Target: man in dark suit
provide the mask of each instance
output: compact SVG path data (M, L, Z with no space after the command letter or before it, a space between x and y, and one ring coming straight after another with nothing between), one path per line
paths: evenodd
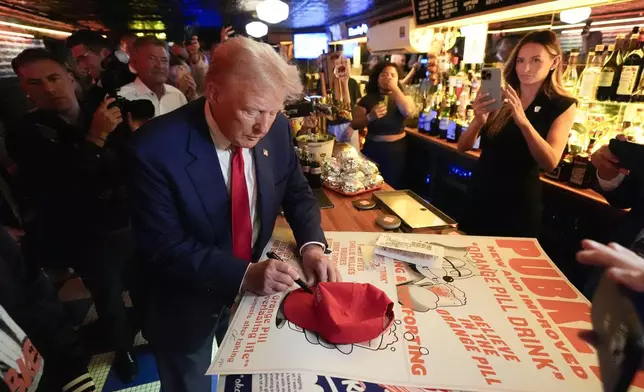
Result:
M293 231L303 262L303 270L309 283L338 280L337 271L325 255L326 244L317 203L302 173L291 143L291 136L287 119L279 113L284 101L300 97L302 89L297 69L289 65L268 45L241 37L228 40L214 51L207 79L206 97L146 123L135 135L132 147L130 192L134 225L141 259L140 272L145 314L145 332L154 349L164 391L210 391L211 379L204 376L211 359L213 337L220 339L227 326L226 309L243 290L265 295L289 290L299 275L289 264L270 259L256 263L270 238L281 206Z
M603 146L592 155L592 163L597 169L597 178L600 191L611 205L618 208L630 208L626 221L617 234L615 240L644 257L644 171L640 168L630 171L620 167L619 160L610 150L608 146Z

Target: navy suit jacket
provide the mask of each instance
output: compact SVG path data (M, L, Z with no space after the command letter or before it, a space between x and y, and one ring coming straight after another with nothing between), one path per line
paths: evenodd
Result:
M204 113L205 99L199 99L177 110L152 120L135 133L130 150L130 176L129 187L132 206L132 218L140 259L140 275L147 290L174 304L163 304L163 309L189 307L190 311L211 313L233 302L237 294L248 263L232 256L230 200ZM320 210L300 167L292 143L288 120L280 114L265 137L252 149L255 162L261 230L253 251L254 260L262 259L261 252L271 237L276 219L282 207L299 246L310 241L326 243L321 224ZM183 323L190 323L186 310L182 316L171 312L160 318L184 318Z

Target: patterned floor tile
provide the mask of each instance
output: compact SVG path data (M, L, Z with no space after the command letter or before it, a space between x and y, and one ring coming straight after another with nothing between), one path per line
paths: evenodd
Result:
M159 392L161 388L160 386L160 382L158 380L157 382L149 383L150 384L141 385L120 390L114 392Z
M107 379L110 372L111 364L114 358L114 353L106 353L93 356L88 367L89 368L89 372L93 379L97 389L97 391L102 391Z

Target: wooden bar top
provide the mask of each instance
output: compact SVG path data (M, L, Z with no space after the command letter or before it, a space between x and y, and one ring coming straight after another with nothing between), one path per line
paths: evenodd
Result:
M335 207L321 210L322 226L324 231L372 232L384 232L385 230L378 226L375 221L383 212L377 207L371 210L358 210L352 205L352 201L362 199L371 199L373 192L370 192L355 196L345 196L328 189L323 190ZM278 217L276 224L277 227L287 227L288 225L284 217ZM418 230L413 233L434 234L440 234L440 231L432 230ZM378 191L393 191L394 189L386 183ZM447 234L457 234L455 229Z
M543 175L540 175L541 181L548 185L570 192L577 196L584 198L603 205L610 205L602 195L591 189L583 189L574 187L567 184L549 178ZM424 134L419 132L418 129L406 128L407 135L408 134L422 139L458 154L475 160L480 157L480 151L468 151L464 153L457 150L457 144L446 141L446 140Z

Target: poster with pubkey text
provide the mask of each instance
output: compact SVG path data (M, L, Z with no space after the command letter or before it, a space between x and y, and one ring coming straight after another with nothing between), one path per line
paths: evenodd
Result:
M445 247L440 267L416 266L375 255L373 250L380 233L327 232L328 243L333 252L330 257L340 270L344 281L370 283L384 291L395 303L395 320L389 329L376 339L356 344L342 345L329 344L316 333L301 328L285 319L281 307L285 294L261 297L252 295L244 295L233 317L227 334L207 374L223 375L274 374L304 374L365 382L375 385L470 391L602 391L596 351L580 337L578 333L591 329L589 303L553 264L535 239L526 239L412 234L399 234ZM291 234L277 230L268 247L293 264L298 265ZM631 390L644 390L644 378L639 373ZM300 389L293 387L285 391L321 391L326 389Z

